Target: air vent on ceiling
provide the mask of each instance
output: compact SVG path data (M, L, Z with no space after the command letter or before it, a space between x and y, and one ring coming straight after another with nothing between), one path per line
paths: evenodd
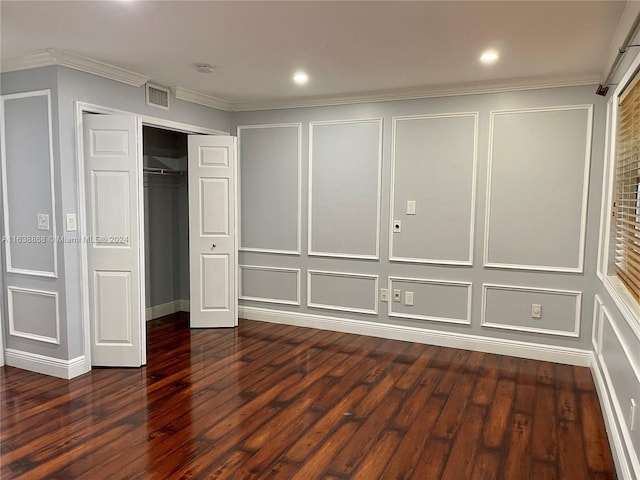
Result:
M146 85L146 105L169 110L169 94L170 90L168 88L148 83Z

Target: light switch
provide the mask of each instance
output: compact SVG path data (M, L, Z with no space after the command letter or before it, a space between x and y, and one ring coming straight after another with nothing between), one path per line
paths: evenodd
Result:
M405 291L405 305L409 306L413 306L414 304L414 292L409 291Z
M394 299L393 297L395 303L396 301L397 303L401 302L401 290L399 289L394 289L393 293Z
M540 319L541 317L541 305L539 304L532 304L531 309L531 317L534 318Z
M77 229L77 225L76 214L66 214L66 230L69 232L78 230Z
M48 231L50 228L49 215L47 214L37 214L37 229L39 230L43 230Z
M407 202L407 215L415 215L416 213L416 201L414 200L410 200L408 201Z
M388 302L389 290L386 288L381 288L380 291L380 300L383 302Z

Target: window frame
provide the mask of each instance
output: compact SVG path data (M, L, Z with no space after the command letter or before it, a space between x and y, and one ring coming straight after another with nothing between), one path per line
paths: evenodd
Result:
M597 271L603 274L602 279L604 286L639 341L640 339L640 303L617 275L614 261L615 251L615 241L611 242L611 235L616 232L617 218L611 214L616 193L617 141L618 132L619 98L624 89L633 82L636 76L640 76L640 53L638 53L628 67L607 103L607 123L609 127L605 134L605 164L603 170L603 185L607 188L604 192L606 199L602 206L602 222L607 226L601 233L598 252L602 252L598 260Z

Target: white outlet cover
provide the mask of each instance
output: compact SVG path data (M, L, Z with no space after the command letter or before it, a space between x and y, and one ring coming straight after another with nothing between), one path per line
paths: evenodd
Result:
M389 294L389 290L385 288L381 288L380 291L380 300L383 302L388 302L389 298L388 299Z
M532 318L536 318L540 320L542 312L542 308L541 304L532 304L531 309L531 314Z
M48 231L50 228L49 215L47 214L37 214L37 229L39 230L43 230Z
M394 302L398 302L397 303L401 302L401 290L397 289L396 288L393 292L394 296Z

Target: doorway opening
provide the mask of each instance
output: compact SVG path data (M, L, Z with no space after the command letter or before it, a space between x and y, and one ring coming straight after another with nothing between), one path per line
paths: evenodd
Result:
M147 321L189 309L189 234L188 149L188 134L181 132L143 125L142 131L143 147L144 228L145 284L145 316Z

